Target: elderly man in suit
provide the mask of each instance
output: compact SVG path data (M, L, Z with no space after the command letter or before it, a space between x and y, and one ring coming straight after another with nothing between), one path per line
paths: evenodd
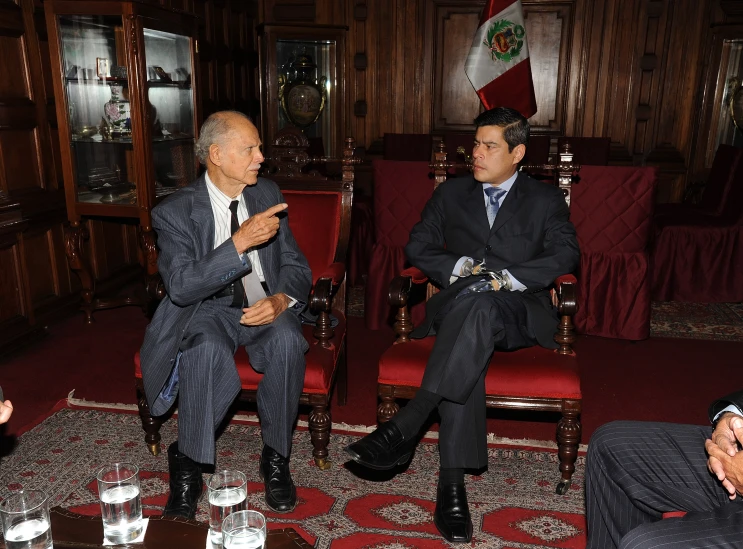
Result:
M530 130L527 120L515 110L501 107L485 111L475 121L476 131L473 153L473 175L441 183L423 210L420 221L412 230L406 252L408 259L442 289L427 302L425 322L412 333L411 337L437 336L418 394L391 420L346 449L354 460L373 469L390 469L410 460L419 431L432 411L437 408L441 418L439 448L441 458L434 523L447 541L464 542L471 540L472 526L464 483L464 469L483 469L487 464L485 409L485 376L492 353L537 345L556 347L553 337L557 327L557 315L548 293L556 277L573 271L579 263L579 248L562 191L516 171L525 153ZM487 278L476 276L482 264L494 274Z
M202 488L202 465L215 463L215 432L241 388L233 356L239 346L246 346L252 367L265 374L256 394L264 444L258 471L264 480L266 504L276 512L290 512L296 504L296 492L289 469L293 425L296 418L305 370L304 352L309 348L302 334L299 315L305 304L302 299L309 294L312 280L310 269L290 230L282 194L275 183L257 176L263 159L258 130L243 113L229 111L212 114L203 124L195 152L207 171L192 184L174 193L153 210L153 225L158 237L158 265L167 293L148 326L141 352L141 367L146 395L153 416L166 413L178 394L178 440L168 447L170 494L163 515L193 518Z
M743 497L743 463L743 390L714 401L708 411L713 427L648 422L616 421L603 426L596 431L590 440L586 468L586 513L588 533L587 549L611 549L734 548L743 546ZM685 516L661 520L663 513L685 511Z

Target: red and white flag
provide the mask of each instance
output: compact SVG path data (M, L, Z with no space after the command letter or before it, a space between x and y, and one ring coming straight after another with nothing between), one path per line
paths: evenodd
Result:
M527 118L533 116L537 111L534 89L532 78L521 0L488 0L466 61L465 71L486 109L502 106L514 108Z

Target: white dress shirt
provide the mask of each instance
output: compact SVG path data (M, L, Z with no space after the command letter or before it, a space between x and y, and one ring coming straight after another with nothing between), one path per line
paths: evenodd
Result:
M505 191L498 199L499 211L502 206L505 199L516 180L518 176L518 171L497 187ZM474 261L474 259L466 256L462 256L455 265L450 280L450 284L454 282L458 278L463 264L467 259ZM503 273L507 274L511 281L512 287L512 291L518 291L522 292L527 289L524 285L511 274L507 269L503 269ZM484 190L492 185L489 183L482 183L484 205L487 210L490 198Z
M242 193L233 199L224 194L210 179L208 173L204 173L215 222L214 248L216 248L232 237L231 224L231 212L229 208L230 203L234 200L238 200L237 217L238 223L241 224L250 217L244 197ZM266 281L263 272L257 250L250 248L247 253L253 268L262 283Z

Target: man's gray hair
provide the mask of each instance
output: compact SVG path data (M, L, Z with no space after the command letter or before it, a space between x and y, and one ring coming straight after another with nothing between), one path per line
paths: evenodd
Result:
M223 145L223 139L229 134L232 129L228 115L237 115L251 122L251 118L239 111L219 111L210 115L203 124L201 128L199 137L195 145L195 153L201 164L207 165L207 160L209 156L209 149L212 144Z

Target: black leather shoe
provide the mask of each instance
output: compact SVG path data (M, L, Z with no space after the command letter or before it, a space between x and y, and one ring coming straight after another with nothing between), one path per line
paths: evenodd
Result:
M346 447L345 450L353 460L367 467L377 470L388 470L408 462L411 458L416 443L416 439L405 440L397 425L392 421L388 421L380 426L373 432Z
M177 441L168 446L169 480L170 493L162 516L176 516L192 519L196 516L197 505L203 489L202 472L199 464L178 451Z
M259 474L264 481L266 505L273 511L279 513L289 513L296 507L296 489L290 474L289 459L284 457L268 446L264 445L260 461Z
M437 489L437 500L434 515L434 523L441 534L448 542L471 542L473 527L467 501L466 491L464 483L453 483L442 486L439 482Z

